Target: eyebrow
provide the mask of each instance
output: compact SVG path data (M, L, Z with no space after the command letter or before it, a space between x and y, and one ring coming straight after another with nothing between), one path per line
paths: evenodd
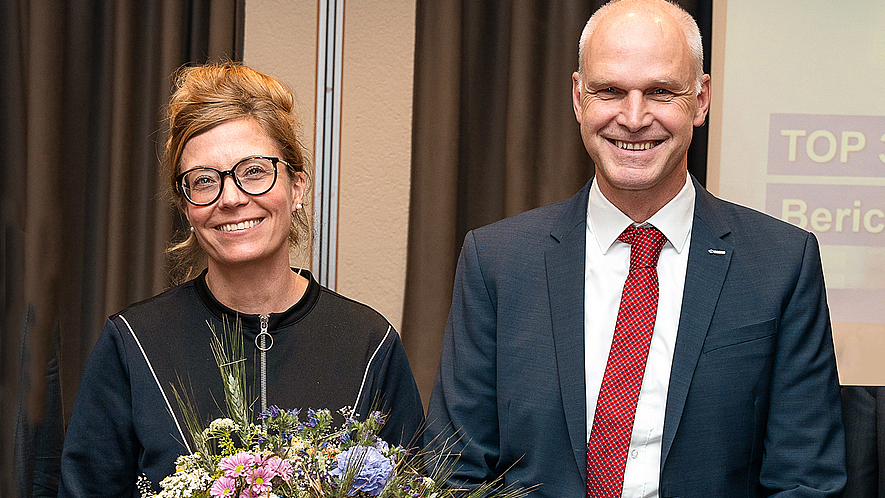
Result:
M670 78L663 78L661 79L653 80L647 86L647 88L655 88L659 87L670 88L679 88L683 86L677 80ZM620 85L614 83L609 80L599 79L587 79L584 84L584 88L602 88L613 87L620 88Z

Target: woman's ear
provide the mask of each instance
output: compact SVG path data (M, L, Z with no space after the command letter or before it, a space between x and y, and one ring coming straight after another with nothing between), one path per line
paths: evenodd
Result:
M292 182L292 201L291 212L295 212L303 207L304 198L306 187L306 180L303 172L296 172Z

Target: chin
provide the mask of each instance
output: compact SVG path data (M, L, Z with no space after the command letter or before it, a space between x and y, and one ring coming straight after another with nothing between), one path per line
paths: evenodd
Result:
M615 188L621 190L639 191L652 188L663 180L663 177L653 171L631 169L626 171L620 171L613 175L605 175L605 181Z

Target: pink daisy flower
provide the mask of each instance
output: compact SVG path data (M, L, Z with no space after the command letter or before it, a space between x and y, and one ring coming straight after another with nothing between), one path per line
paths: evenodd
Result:
M236 454L222 459L219 463L219 467L224 470L224 475L228 477L239 477L247 474L249 470L255 466L255 458L247 452L240 452Z
M276 456L271 456L265 463L263 467L272 471L275 476L279 476L288 481L292 473L292 467L289 462Z
M210 495L214 498L230 498L236 496L236 481L231 478L222 476L213 483L209 491Z
M275 474L272 470L264 467L257 467L247 479L248 483L251 487L253 494L257 495L261 495L261 494L271 490L272 484L272 480Z

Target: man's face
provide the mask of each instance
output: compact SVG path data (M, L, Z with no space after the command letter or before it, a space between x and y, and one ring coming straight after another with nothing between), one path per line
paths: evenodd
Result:
M644 206L652 206L654 212L675 196L684 184L687 166L686 156L694 128L703 124L709 103L709 77L705 75L700 93L696 93L696 77L693 60L683 32L666 12L622 9L605 16L585 44L583 75L573 75L573 104L585 147L596 165L597 183L608 199L623 210L618 201L624 199L641 200Z

